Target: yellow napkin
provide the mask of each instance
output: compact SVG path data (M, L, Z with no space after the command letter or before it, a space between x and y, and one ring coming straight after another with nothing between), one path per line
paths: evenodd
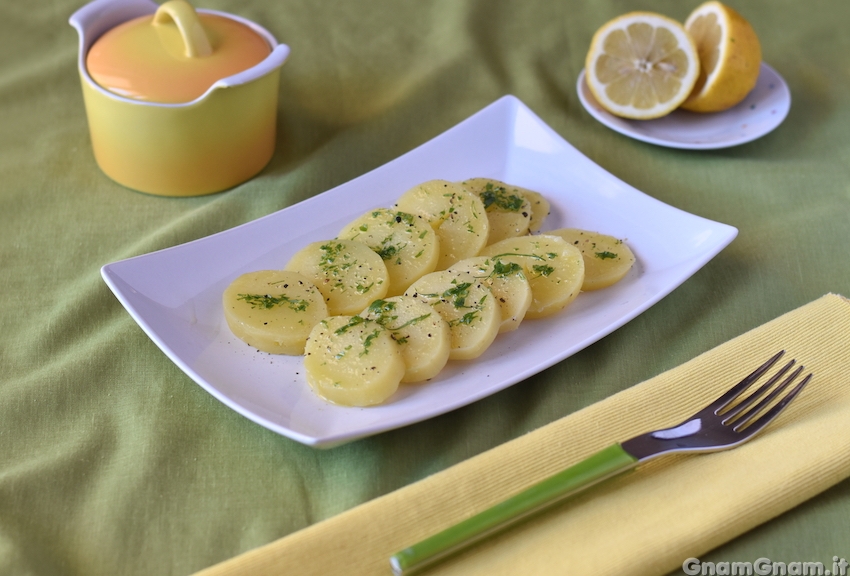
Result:
M718 396L781 348L815 374L813 380L793 404L754 440L731 451L700 455L672 455L650 462L595 487L429 570L434 575L594 574L657 574L669 571L793 507L850 475L850 330L850 302L839 295L827 295L705 353L687 363L542 428L397 491L198 573L203 576L268 575L391 575L387 557L398 550L498 502L606 446L644 432L674 425Z

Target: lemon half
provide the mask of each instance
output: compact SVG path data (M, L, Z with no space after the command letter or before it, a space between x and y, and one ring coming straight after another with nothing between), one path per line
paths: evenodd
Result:
M600 105L613 114L631 119L649 119L661 117L676 109L690 95L699 75L700 65L696 45L681 24L665 16L649 12L632 12L618 17L603 25L594 35L586 60L586 80L591 91Z
M751 25L735 10L717 1L709 1L696 8L686 20L685 27L696 43L702 70L692 93L682 105L684 109L696 112L715 112L727 109L742 101L757 83L761 60L761 47L757 36Z

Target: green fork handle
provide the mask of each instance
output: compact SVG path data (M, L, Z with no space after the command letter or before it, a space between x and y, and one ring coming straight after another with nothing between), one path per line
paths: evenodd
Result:
M581 490L635 466L639 460L623 449L620 444L613 444L580 462L540 482L504 501L443 531L392 555L390 561L394 574L406 576L425 568L462 549L538 511Z

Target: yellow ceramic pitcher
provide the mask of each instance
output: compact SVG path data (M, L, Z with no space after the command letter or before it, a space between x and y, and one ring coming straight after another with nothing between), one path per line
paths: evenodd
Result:
M221 191L241 183L257 174L269 162L275 147L279 70L290 51L261 26L236 16L209 10L195 10L184 0L170 0L160 6L149 0L96 0L76 12L69 20L80 36L78 64L94 154L99 167L113 180L130 188L152 194L172 196L193 196ZM229 39L227 30L241 26L267 46L267 56L242 71L222 63L237 40ZM112 58L93 77L86 59L101 38L118 35L119 41L103 52ZM200 70L209 87L181 94L170 93L170 88L179 88ZM128 69L136 67L135 78L128 78L122 69L125 55ZM152 80L165 79L158 87L144 81L147 74ZM225 19L224 28L216 28L215 19Z

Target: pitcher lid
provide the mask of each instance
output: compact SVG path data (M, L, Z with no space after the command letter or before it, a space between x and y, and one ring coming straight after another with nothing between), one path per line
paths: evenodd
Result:
M185 0L170 0L160 6L154 14L135 18L108 30L94 43L86 56L86 68L94 81L107 90L121 96L142 101L165 103L182 103L194 100L204 94L216 81L248 69L263 61L272 51L266 40L245 24L222 15L198 12Z

